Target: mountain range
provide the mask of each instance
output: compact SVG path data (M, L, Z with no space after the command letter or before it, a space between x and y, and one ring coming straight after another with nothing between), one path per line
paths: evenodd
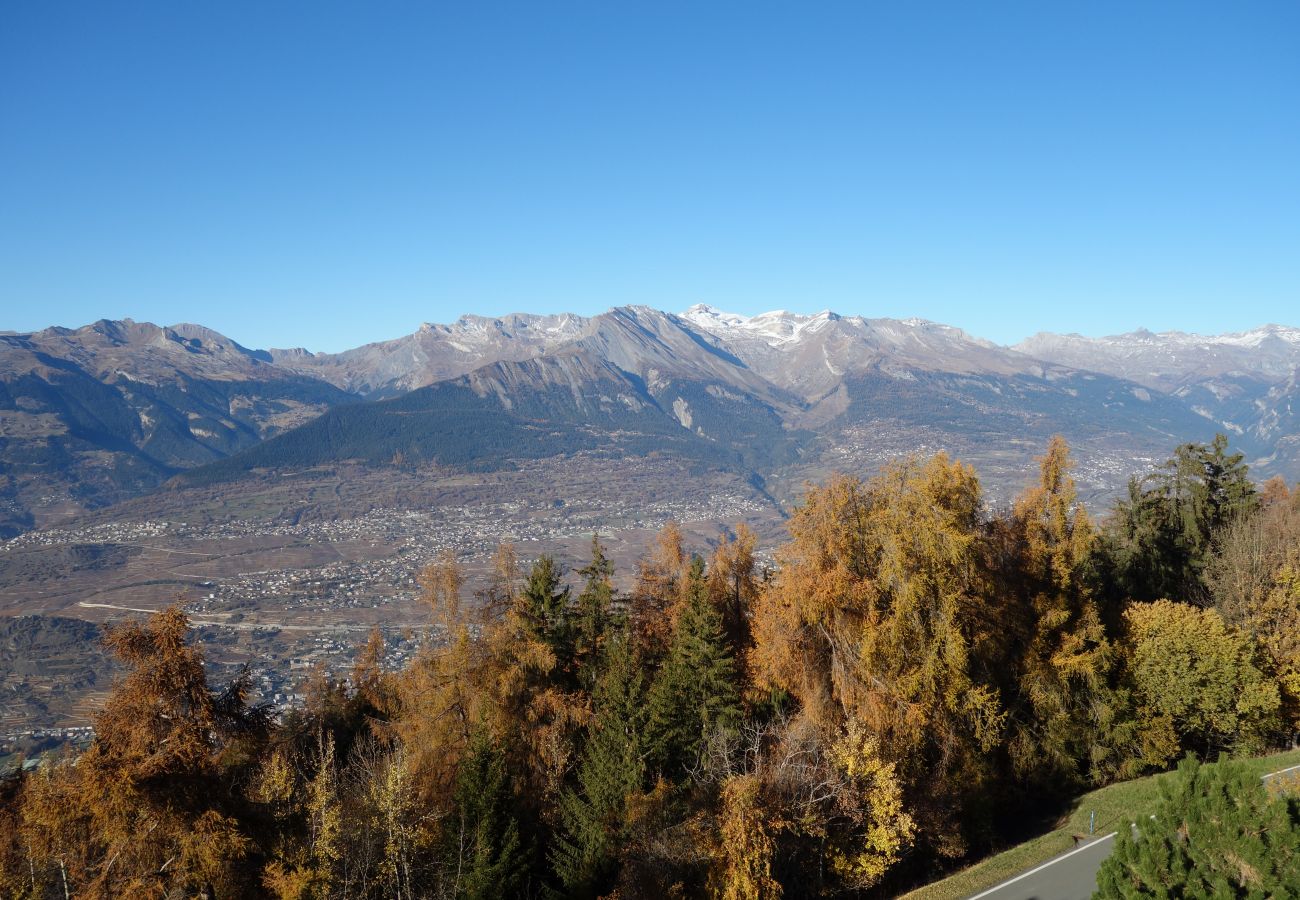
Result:
M1240 334L1205 336L1140 331L1104 339L1042 333L1008 348L934 322L778 311L745 317L698 305L676 315L644 307L619 307L597 316L465 316L448 325L425 324L409 335L335 354L249 349L207 327L102 320L81 328L0 334L0 534L10 535L160 488L224 481L349 460L380 466L502 469L517 461L573 454L658 455L735 471L787 503L805 480L840 470L864 472L901 453L946 449L975 464L998 499L1023 485L1032 459L1052 434L1062 433L1075 449L1085 494L1105 495L1167 456L1176 444L1226 431L1260 475L1300 476L1300 329L1271 325Z

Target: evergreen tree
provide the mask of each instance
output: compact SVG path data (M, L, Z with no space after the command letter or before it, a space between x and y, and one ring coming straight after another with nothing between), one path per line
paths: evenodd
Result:
M1258 493L1248 474L1249 470L1242 453L1227 453L1228 438L1219 432L1208 447L1200 446L1190 455L1189 462L1193 475L1200 479L1204 491L1202 520L1205 524L1206 537L1213 537L1229 522L1241 514L1253 512L1259 505Z
M466 900L495 900L523 895L529 876L529 857L514 810L514 800L506 768L505 756L484 730L479 730L458 769L453 794L453 811L446 821L444 835L446 875L452 896Z
M1129 598L1144 601L1170 599L1201 603L1208 598L1204 572L1218 535L1235 517L1252 512L1259 502L1241 453L1228 454L1226 437L1219 433L1210 445L1191 443L1180 446L1159 471L1140 481L1130 480L1128 498L1119 504L1109 537L1109 553L1118 589Z
M552 864L569 896L595 896L608 887L625 821L627 798L642 788L645 776L644 743L645 705L645 679L625 634L618 634L606 647L603 670L594 691L594 715L577 773L577 788L565 790L559 803L563 833L552 854Z
M553 819L553 804L574 764L579 734L589 715L589 697L575 688L573 614L568 588L561 583L559 570L551 556L542 556L533 566L525 583L501 621L487 625L483 632L488 668L482 694L490 698L489 715L508 752L513 772L522 784L521 796L529 815L551 823Z
M545 644L554 654L558 666L563 669L572 658L573 642L569 587L561 582L561 570L552 556L545 555L538 558L534 564L518 601L521 607L520 619L527 637Z
M1136 837L1128 827L1121 827L1116 847L1099 872L1097 898L1185 897L1244 898L1293 897L1300 883L1300 823L1284 800L1270 798L1259 780L1240 764L1226 761L1204 766L1189 754L1176 773L1160 782L1161 801L1154 816L1136 822Z
M591 562L578 572L587 580L577 599L573 619L574 656L578 685L584 690L592 690L597 677L600 649L611 618L613 565L606 556L597 536L593 535Z
M694 762L705 739L716 729L730 730L738 726L741 718L737 666L730 652L719 612L710 601L702 559L695 557L689 570L685 605L678 617L666 657L649 694L647 731L649 757L665 775L676 776Z

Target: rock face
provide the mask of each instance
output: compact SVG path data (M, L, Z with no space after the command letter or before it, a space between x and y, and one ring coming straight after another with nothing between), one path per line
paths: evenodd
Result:
M1112 374L1167 392L1216 378L1242 376L1267 382L1285 381L1300 365L1300 329L1271 324L1248 332L1209 336L1174 332L1154 333L1144 330L1110 337L1088 338L1076 334L1062 335L1040 333L1014 346L1016 351L1063 364Z
M1064 364L1082 367L1128 379L1173 396L1255 454L1258 462L1294 479L1300 461L1296 386L1300 365L1300 329L1272 324L1246 332L1209 336L1175 332L1153 333L1146 331L1096 339L1073 335L1038 334L1015 347L1020 351Z
M590 320L570 314L547 316L512 314L496 320L467 314L450 325L423 323L415 333L392 340L370 344L336 354L312 354L303 350L268 350L269 359L284 369L325 381L347 392L369 397L389 397L465 374L487 363L528 359L558 347L582 335Z
M168 328L128 321L100 321L79 329L50 328L37 333L0 335L0 535L11 534L47 518L121 499L155 487L178 471L219 459L315 418L331 405L355 398L329 384L276 367L265 353L250 350L200 325L179 325Z
M330 355L297 350L251 350L203 326L101 321L79 329L52 328L31 334L0 334L0 533L9 533L155 488L180 472L200 481L234 478L257 469L361 459L375 465L430 463L480 469L582 450L622 454L665 454L742 472L759 483L793 485L836 469L868 471L898 453L947 449L975 462L989 481L1014 489L1051 434L1063 433L1077 450L1085 492L1106 493L1186 440L1208 440L1217 429L1229 432L1261 473L1300 477L1300 330L1276 326L1216 337L1142 332L1106 338L1040 334L1014 347L1003 347L935 322L779 311L743 317L697 304L679 315L642 307L620 307L597 316L465 316L450 325L424 325L411 335Z
M1087 496L1113 492L1128 475L1165 456L1179 442L1211 437L1215 424L1179 397L1148 388L1118 375L997 345L956 328L920 319L872 319L840 316L828 311L809 316L779 311L746 318L695 305L681 316L709 334L778 386L800 396L804 409L785 420L817 434L806 459L809 473L820 476L834 469L870 471L886 459L915 450L949 450L976 464L1004 497L1022 485L1032 458L1055 432L1066 435L1081 461L1080 478Z
M802 406L680 318L646 308L620 308L585 321L577 338L530 358L498 360L393 398L335 409L310 424L222 462L186 474L186 483L237 477L253 469L319 465L344 459L361 459L378 465L392 460L494 470L514 459L532 459L596 450L623 455L670 454L747 471L768 469L792 458L799 433L786 427L785 418L796 416Z
M828 310L809 316L777 311L746 318L697 305L687 310L681 317L713 336L767 379L813 402L838 388L846 375L873 369L892 371L918 370L955 373L1015 374L1035 369L1035 364L1020 355L951 327L919 319L899 320L840 316Z

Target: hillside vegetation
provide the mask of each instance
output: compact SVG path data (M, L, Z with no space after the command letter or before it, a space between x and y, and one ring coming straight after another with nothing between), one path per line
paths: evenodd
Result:
M615 597L612 568L598 539L573 585L550 556L522 562L510 545L499 548L492 585L467 598L460 563L448 555L430 563L421 580L435 636L405 670L387 671L376 634L346 677L318 671L299 710L250 707L244 681L211 686L179 608L112 630L107 640L126 673L97 719L95 739L83 754L7 778L0 794L0 892L23 897L723 897L895 896L1024 837L1027 823L1076 822L1091 801L1106 815L1140 798L1081 793L1169 769L1179 758L1260 754L1289 745L1300 723L1300 497L1275 480L1258 489L1223 438L1181 446L1096 525L1077 499L1066 443L1055 438L1041 458L1038 481L1005 510L989 514L974 470L944 455L898 460L867 481L841 475L809 490L770 569L760 565L748 530L722 536L706 558L690 553L671 524L640 561L630 593Z

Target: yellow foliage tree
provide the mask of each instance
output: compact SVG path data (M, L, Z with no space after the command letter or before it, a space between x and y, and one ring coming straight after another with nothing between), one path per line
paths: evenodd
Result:
M842 804L839 811L854 823L855 840L830 843L832 866L846 885L860 889L875 885L898 859L914 835L914 822L904 807L901 788L895 776L895 765L881 760L877 742L861 722L851 721L829 750L833 767L844 775L857 790L857 796L852 803Z
M863 890L876 886L912 843L916 826L906 810L895 766L882 760L877 741L860 722L829 731L802 717L748 729L748 742L724 769L736 769L723 780L719 798L717 839L710 879L716 897L780 897L785 890L798 896ZM799 878L799 883L782 885L782 878Z
M236 795L232 775L223 764L223 756L242 760L252 752L237 745L254 741L264 725L244 704L245 685L238 681L225 693L213 694L207 686L201 653L187 643L188 619L175 605L150 617L146 622L112 628L105 640L129 669L95 720L95 741L76 761L48 767L30 783L24 797L23 830L34 861L53 872L52 879L65 894L92 897L162 897L178 892L232 895L246 887L247 873L241 864L253 846L233 812L221 805Z
M758 568L755 556L757 537L753 531L742 523L735 530L734 536L724 538L714 550L707 571L707 583L710 601L721 613L724 632L740 670L740 680L742 684L749 682L744 668L752 643L751 620L760 589Z
M782 886L772 877L772 863L776 850L776 842L769 831L770 813L760 801L761 782L752 774L732 777L723 786L720 798L719 846L711 877L711 893L722 900L775 900L783 896Z
M1207 570L1216 608L1226 622L1256 639L1265 652L1282 693L1284 717L1291 728L1300 728L1300 490L1292 494L1278 478L1267 483L1261 508L1255 515L1232 522Z
M1228 622L1252 633L1262 624L1256 608L1274 586L1282 568L1300 569L1300 490L1293 496L1274 483L1260 509L1252 515L1237 517L1228 524L1219 538L1216 550L1207 567L1207 578L1215 606Z
M474 613L463 610L460 593L465 577L455 557L447 553L421 573L422 600L430 609L434 634L394 684L396 714L388 730L404 749L410 787L420 804L431 810L435 818L449 808L456 768L476 725L484 719L494 665L483 641L474 637L484 624Z
M1244 627L1256 638L1267 656L1277 680L1283 703L1283 713L1289 727L1293 730L1300 729L1300 568L1285 566L1277 574L1271 588L1258 603L1248 607Z
M263 884L278 900L316 900L333 896L342 852L342 802L340 797L332 736L321 734L313 764L317 771L303 782L283 751L277 751L268 758L255 785L255 798L268 805L276 818L282 838L263 874ZM306 821L305 832L296 841L287 825L300 810Z
M445 553L422 573L423 595L435 625L435 638L399 678L397 690L400 710L392 729L404 750L412 786L425 804L438 811L447 810L457 768L477 727L484 727L508 749L526 793L544 815L551 815L572 760L575 735L589 717L587 698L566 691L560 683L563 674L553 646L541 638L520 582L518 560L513 548L504 544L496 554L492 583L471 610L462 604L464 575L454 557Z
M1040 463L1040 482L1017 499L1006 527L1004 556L1011 560L994 564L998 572L1003 626L995 635L998 648L994 653L1008 655L1007 665L1015 674L1016 702L1008 748L1017 773L1040 785L1069 788L1076 778L1103 762L1105 750L1092 736L1105 729L1113 714L1106 687L1112 654L1098 610L1085 576L1097 535L1078 501L1067 444L1060 436L1053 438Z
M814 721L830 726L858 722L877 738L882 758L895 764L909 803L922 823L925 836L940 853L956 855L965 850L959 825L963 798L982 786L989 775L988 751L1000 741L1005 716L995 689L981 677L971 651L996 624L989 606L981 556L980 487L971 469L940 454L927 461L910 459L891 465L866 484L842 475L811 491L788 525L793 540L779 554L781 569L759 601L754 624L756 645L750 661L758 683L790 692Z
M1277 727L1280 699L1277 684L1256 665L1257 649L1250 637L1226 625L1216 611L1163 600L1147 604L1133 604L1125 613L1130 642L1129 675L1138 699L1139 746L1136 755L1145 765L1162 766L1189 749L1206 756L1215 752L1260 750L1268 733Z
M658 659L666 652L675 626L677 613L686 600L690 556L685 550L683 537L679 524L670 520L659 532L650 553L638 563L636 580L629 601L632 630L636 652L650 659Z

